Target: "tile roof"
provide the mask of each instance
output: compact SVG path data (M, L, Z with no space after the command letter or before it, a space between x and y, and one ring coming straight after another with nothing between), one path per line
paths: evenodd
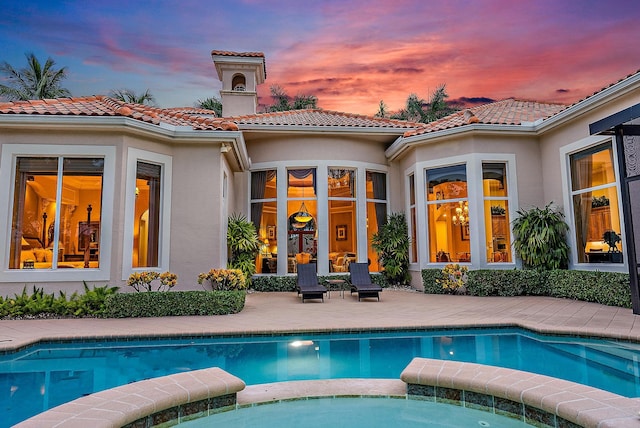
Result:
M264 58L265 57L264 53L260 52L238 52L228 51L216 50L212 50L210 55L227 56L252 57L260 57Z
M408 137L423 134L449 129L471 124L517 125L521 125L527 122L534 122L541 119L546 119L554 115L567 108L568 105L511 99L504 100L467 109L454 113L439 120L426 124L422 127L412 131L405 132L404 137Z
M215 113L209 110L192 108L185 108L163 109L139 104L127 103L105 96L97 96L8 102L0 102L0 114L53 115L76 116L122 116L157 125L161 123L177 126L189 126L196 130L213 130L238 131L237 125L226 119L202 116L203 114L210 115Z
M235 122L242 130L243 125L271 125L292 126L315 127L325 127L330 128L335 127L372 128L413 129L425 126L424 124L410 122L406 121L374 117L370 116L317 109L304 109L302 110L296 110L230 117L227 119Z

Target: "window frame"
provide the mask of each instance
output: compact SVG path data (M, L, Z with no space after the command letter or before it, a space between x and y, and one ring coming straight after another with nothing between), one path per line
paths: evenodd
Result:
M122 280L127 280L133 272L148 271L162 272L169 270L170 262L171 199L172 179L172 160L171 156L134 148L128 148L127 154L125 192L123 245L122 260ZM135 192L138 161L161 166L160 179L160 200L158 248L158 267L133 267L133 237L135 206Z
M568 242L570 246L569 263L569 269L576 268L593 271L600 270L606 266L606 271L619 272L628 272L628 252L626 239L622 239L621 243L623 256L622 263L578 263L576 232L575 227L575 215L573 205L573 198L574 194L585 193L584 189L574 191L572 187L571 168L571 156L586 151L591 150L600 145L607 143L611 146L615 179L612 186L606 185L597 187L615 187L619 205L622 201L620 174L618 162L617 144L614 137L609 135L597 135L587 137L561 147L559 151L561 170L561 179L563 184L563 200L565 221L569 227L568 232ZM619 206L620 237L626 236L626 227L622 213L623 207Z
M99 268L88 269L9 269L11 222L13 203L8 203L4 210L0 210L0 224L4 224L5 228L0 228L0 242L5 242L0 247L0 283L9 282L26 282L99 281L110 280L112 241L112 234L108 232L112 228L114 213L113 208L115 185L115 173L116 151L115 147L105 146L70 145L18 144L4 144L1 151L0 172L0 181L10 185L0 187L0 198L9 201L14 201L16 161L18 157L55 157L59 158L100 157L104 159L102 201L100 245L101 251Z

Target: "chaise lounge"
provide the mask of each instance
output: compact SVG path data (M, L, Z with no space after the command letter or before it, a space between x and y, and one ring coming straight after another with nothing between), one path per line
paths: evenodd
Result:
M298 265L297 272L297 289L298 295L301 295L303 304L306 299L322 299L324 302L324 294L327 293L327 289L323 285L319 284L315 263L304 264Z
M367 263L349 263L349 270L350 276L349 280L351 285L351 294L357 292L359 301L363 298L376 298L380 300L379 294L382 290L382 287L372 282Z

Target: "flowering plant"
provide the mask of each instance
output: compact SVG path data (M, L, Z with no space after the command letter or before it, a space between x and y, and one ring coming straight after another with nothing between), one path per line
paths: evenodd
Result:
M176 285L177 281L177 275L170 272L161 273L152 271L133 272L128 278L127 285L132 287L138 292L146 290L147 291L153 291L152 286L152 282L155 280L159 280L157 291L167 291Z
M462 293L466 292L466 285L468 268L465 266L461 266L458 264L447 264L442 270L442 277L436 280L437 283L442 284L444 290L450 293Z
M210 283L213 290L238 290L246 288L246 278L241 269L212 269L207 272L198 274L198 283L202 284L207 281Z

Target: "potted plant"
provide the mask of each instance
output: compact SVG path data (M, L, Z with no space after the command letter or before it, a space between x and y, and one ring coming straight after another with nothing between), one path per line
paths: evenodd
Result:
M603 233L603 241L608 245L609 249L608 251L609 255L609 261L612 263L622 263L622 254L617 247L617 243L621 241L621 236L611 229Z

